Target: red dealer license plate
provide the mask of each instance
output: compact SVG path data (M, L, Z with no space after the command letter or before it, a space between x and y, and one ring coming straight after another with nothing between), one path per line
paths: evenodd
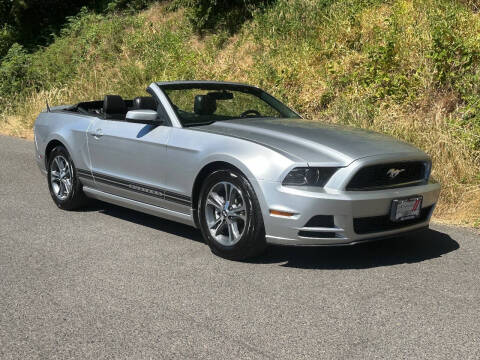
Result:
M423 196L416 196L405 199L396 199L392 201L391 213L390 214L391 221L397 222L414 219L419 217L422 204Z

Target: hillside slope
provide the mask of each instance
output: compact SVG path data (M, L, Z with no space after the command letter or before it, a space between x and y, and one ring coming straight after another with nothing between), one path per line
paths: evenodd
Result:
M45 98L52 105L74 103L80 100L102 98L105 93L118 93L126 97L142 94L147 84L154 80L193 79L214 79L248 82L262 87L285 101L309 119L353 125L387 133L417 145L433 156L435 177L444 184L436 218L444 221L478 225L480 221L480 14L464 3L444 0L396 0L387 2L375 0L318 1L314 0L279 0L263 12L259 11L233 36L221 31L201 37L195 35L182 9L171 11L163 4L157 4L138 14L95 15L84 11L74 18L50 46L29 55L19 46L6 56L0 75L0 105L0 128L2 132L31 138L31 126L38 112L45 107Z

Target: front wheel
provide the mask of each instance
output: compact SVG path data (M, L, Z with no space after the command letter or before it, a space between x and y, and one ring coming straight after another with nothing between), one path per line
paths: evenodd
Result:
M251 185L244 175L234 170L219 170L209 175L203 184L198 205L199 223L203 236L214 254L233 260L242 260L256 256L263 252L266 247L265 234L261 210L255 193Z
M75 166L67 150L62 146L57 146L50 152L48 159L48 174L47 174L50 193L53 200L58 207L65 210L72 210L77 209L85 205L87 198L83 192L81 183L78 179Z

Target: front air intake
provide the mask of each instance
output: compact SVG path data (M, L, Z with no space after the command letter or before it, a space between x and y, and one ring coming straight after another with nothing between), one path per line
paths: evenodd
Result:
M312 228L318 227L333 228L335 227L334 222L334 217L331 215L317 215L313 217L305 224L305 227Z
M369 217L355 218L353 220L354 229L355 233L360 234L369 234L379 232L395 230L414 225L427 221L431 213L433 206L429 206L422 209L421 210L419 218L413 219L408 220L400 222L395 222L391 221L389 215Z

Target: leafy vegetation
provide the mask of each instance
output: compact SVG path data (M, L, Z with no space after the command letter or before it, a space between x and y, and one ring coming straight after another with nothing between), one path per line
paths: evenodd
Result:
M4 132L29 137L35 116L44 108L46 98L53 105L103 97L104 93L118 93L126 97L142 94L146 85L153 80L196 79L219 79L254 83L281 98L310 119L356 126L386 133L415 144L433 156L434 175L444 186L436 214L438 220L479 224L480 204L480 14L476 9L474 1L428 0L342 0L281 0L266 2L243 1L235 2L184 0L156 3L139 13L134 11L149 4L148 0L135 3L118 0L101 12L86 8L67 20L50 45L29 53L23 45L10 46L0 65L0 125ZM0 34L9 33L7 27Z
M229 32L230 35L236 32L246 20L251 19L256 11L262 10L268 5L273 3L273 0L182 0L178 0L172 5L176 8L183 7L187 10L186 15L196 33L202 34L221 29Z
M4 56L12 44L16 42L30 49L34 49L39 45L45 45L51 42L51 41L64 24L68 16L73 16L77 14L83 6L98 13L115 11L120 10L139 10L145 8L155 0L71 0L67 1L61 0L0 0L0 58Z

